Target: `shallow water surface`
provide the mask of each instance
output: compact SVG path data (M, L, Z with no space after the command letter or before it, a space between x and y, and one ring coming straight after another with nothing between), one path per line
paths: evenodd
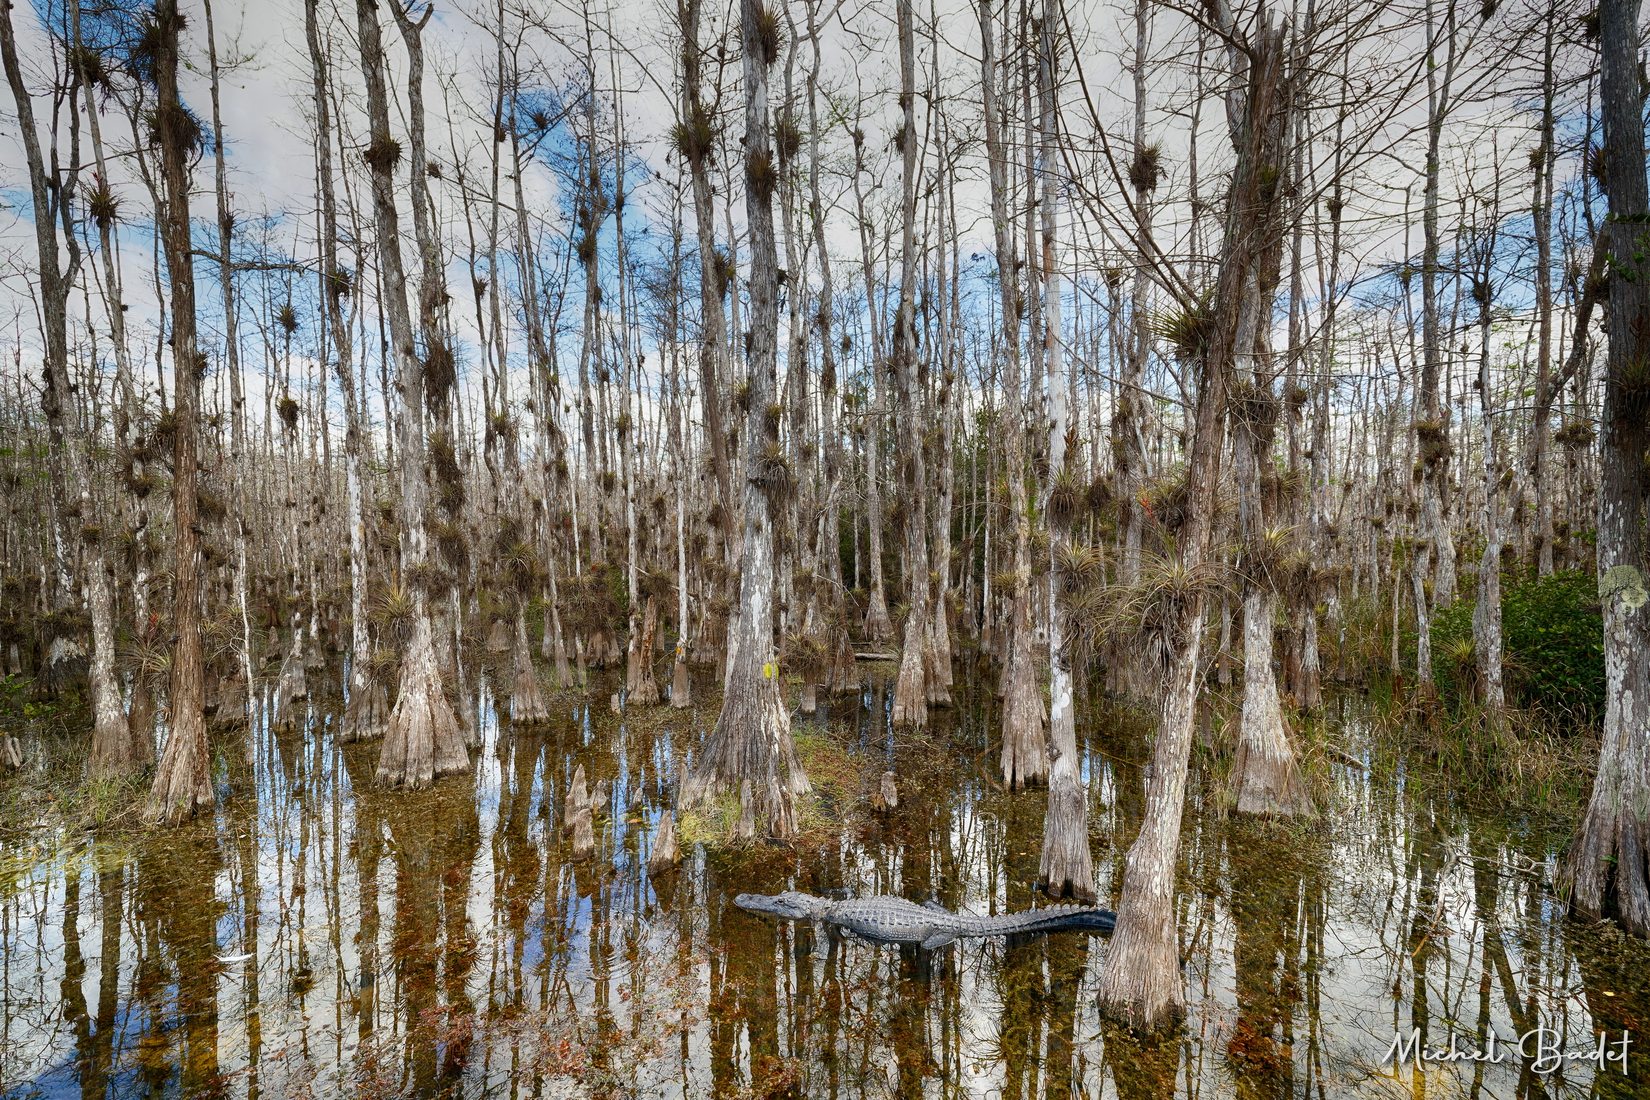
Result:
M739 891L890 893L988 913L1034 906L1044 794L1005 792L995 783L989 691L943 713L921 739L890 734L884 685L876 681L825 719L795 719L808 756L830 775L804 845L711 852L689 845L682 870L654 879L645 860L679 767L715 714L662 709L613 716L605 703L559 702L551 725L518 731L483 689L474 772L420 793L379 792L370 783L378 745L340 745L333 736L339 704L316 701L298 730L258 729L216 740L219 813L184 829L95 842L40 830L8 834L1 857L0 1094L7 1096L982 1096L1027 1097L1650 1096L1650 1063L1635 1044L1626 1065L1529 1057L1398 1068L1387 1055L1396 1035L1466 1051L1544 1028L1548 1046L1581 1053L1645 1018L1650 970L1643 948L1565 919L1549 887L1563 835L1511 813L1488 819L1421 792L1404 765L1370 745L1350 701L1336 703L1335 736L1365 761L1335 766L1320 821L1286 828L1231 821L1195 777L1185 826L1178 921L1190 1006L1181 1030L1145 1043L1101 1020L1094 999L1107 941L1081 934L963 943L930 955L754 917L731 906ZM1097 708L1081 726L1101 898L1110 905L1143 804L1148 731L1123 713ZM594 860L572 861L559 815L576 765L610 788ZM900 808L882 818L856 807L885 766L900 772Z

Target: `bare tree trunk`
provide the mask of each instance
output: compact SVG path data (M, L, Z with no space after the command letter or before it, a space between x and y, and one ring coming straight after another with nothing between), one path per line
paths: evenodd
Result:
M820 402L825 482L817 557L823 572L827 595L823 616L829 691L842 692L852 690L858 683L849 629L841 550L842 473L843 461L841 437L837 417L839 398L835 340L834 285L826 235L826 217L821 188L821 147L824 130L819 117L819 83L822 60L818 19L819 0L807 0L807 31L812 47L812 60L806 77L809 121L808 212L821 279L817 319L820 353Z
M1643 458L1650 450L1650 273L1645 270L1650 195L1646 177L1642 87L1636 66L1639 0L1602 0L1599 6L1605 194L1611 211L1602 238L1610 257L1607 363L1598 516L1598 570L1604 609L1606 709L1598 770L1590 802L1565 870L1573 906L1585 914L1612 914L1632 934L1650 937L1650 604L1646 592L1650 561L1644 528L1650 507L1650 470Z
M412 599L412 631L402 660L400 685L376 771L377 781L389 787L428 787L435 777L470 769L463 732L444 691L430 605L437 578L429 558L426 524L427 488L424 471L427 453L423 425L426 380L408 309L393 172L401 154L400 144L391 136L381 32L374 0L357 0L357 12L362 68L367 91L370 139L365 155L369 166L384 310L390 331L390 352L396 366L400 395L399 436L403 581ZM421 164L412 173L414 189L423 186ZM443 352L427 344L424 353L440 359Z
M1539 143L1531 158L1535 169L1532 184L1532 224L1536 250L1534 274L1537 316L1536 376L1525 461L1525 476L1534 498L1533 537L1524 549L1532 551L1538 574L1546 577L1554 572L1552 495L1548 467L1551 438L1551 414L1555 391L1551 359L1553 354L1552 235L1555 158L1555 26L1559 5L1554 2L1544 15L1542 105ZM1577 324L1579 338L1583 324Z
M1504 717L1505 697L1503 682L1503 641L1500 579L1502 546L1498 508L1499 480L1496 463L1496 411L1490 376L1490 352L1493 296L1491 277L1496 240L1495 217L1499 212L1499 170L1497 166L1496 199L1490 211L1490 224L1480 248L1482 254L1472 290L1478 305L1479 350L1478 385L1483 436L1482 474L1482 522L1485 544L1479 567L1473 622L1474 646L1479 682L1479 697L1488 723L1498 727Z
M1013 587L1007 595L1008 613L1006 655L1000 683L1004 701L1000 768L1011 789L1047 780L1048 764L1044 731L1044 702L1037 679L1033 642L1030 583L1030 508L1027 499L1020 361L1020 295L1016 273L1017 260L1008 208L1008 161L1001 130L992 0L978 0L982 44L982 89L985 139L990 177L990 195L1002 316L1002 356L1004 400L1000 415L1006 452L1008 503L1013 525ZM993 619L989 599L984 613L987 624ZM986 568L988 581L993 566L988 554Z
M1244 651L1243 699L1230 782L1239 813L1290 815L1308 810L1307 796L1280 702L1276 671L1273 666L1274 629L1283 550L1278 533L1267 528L1265 510L1268 501L1261 470L1272 461L1270 441L1277 405L1268 371L1255 368L1257 358L1252 347L1239 347L1234 362L1234 392L1243 399L1234 401L1232 440L1239 499L1239 517L1245 565L1242 623ZM1256 291L1264 308L1271 302L1265 272ZM1257 321L1257 339L1264 339Z
M615 110L615 155L616 169L615 196L616 272L619 283L619 341L623 408L617 424L625 508L627 588L629 599L626 665L626 700L641 705L656 706L663 700L653 669L653 632L642 629L643 611L640 584L640 550L636 508L637 480L640 476L634 454L640 453L634 443L640 428L632 414L642 384L634 376L637 366L631 354L628 296L625 292L628 265L623 217L627 200L624 165L626 153L622 127L622 110ZM647 605L656 626L656 603L650 598Z
M774 519L781 511L791 477L778 442L779 415L771 411L777 370L778 266L772 213L776 176L768 107L768 69L777 59L777 43L762 30L767 14L759 0L742 0L741 34L746 101L745 184L751 255L749 354L749 411L745 426L746 471L744 537L739 573L740 608L731 647L721 712L702 753L683 785L682 805L689 809L748 784L751 795L746 811L765 821L768 834L783 839L796 831L795 798L811 790L791 743L789 715L780 691L779 669L773 634L774 564Z
M1061 589L1061 571L1072 549L1071 527L1080 494L1066 449L1069 424L1068 383L1062 320L1063 283L1057 254L1061 195L1056 109L1057 80L1056 33L1056 0L1044 0L1038 61L1041 119L1040 173L1042 220L1043 322L1048 420L1049 480L1045 498L1050 531L1048 598L1050 665L1049 749L1052 756L1040 873L1049 896L1091 902L1096 898L1092 855L1088 839L1088 800L1077 745L1070 645L1072 630Z
M871 400L868 421L864 427L866 452L865 489L869 554L869 594L864 626L866 637L880 646L893 639L893 628L888 611L883 563L882 525L885 511L882 497L880 452L883 426L886 418L884 374L886 366L871 245L871 225L861 182L864 165L865 138L862 131L856 128L854 139L855 160L853 180L863 275L872 348L871 363Z
M1440 251L1438 221L1441 134L1452 107L1451 91L1457 58L1456 10L1453 2L1446 4L1442 34L1446 55L1441 66L1429 60L1426 72L1429 112L1422 220L1424 240L1421 267L1422 295L1422 376L1419 388L1422 416L1415 427L1422 463L1422 504L1426 538L1431 541L1434 570L1430 608L1448 605L1455 598L1456 556L1443 494L1448 479L1449 433L1448 408L1440 401L1440 372L1444 365L1444 336L1439 311L1437 283ZM1432 35L1433 2L1427 4L1427 30ZM1431 684L1430 665L1420 680Z
M317 0L305 0L306 35L311 58L316 118L317 173L320 211L321 289L332 340L334 364L345 409L346 524L349 548L351 630L349 695L339 737L346 742L380 736L388 709L385 686L371 674L371 643L368 631L366 526L362 487L362 422L352 369L352 342L343 307L348 281L339 264L337 250L338 226L332 160L333 133L328 86L327 54L321 39Z
M925 727L928 718L926 645L931 604L928 545L925 463L920 438L921 408L917 375L915 322L917 143L915 115L915 50L911 0L896 0L901 72L902 241L899 295L891 348L891 369L896 379L899 420L896 455L905 519L907 612L900 665L892 707L892 720L896 726Z
M225 370L228 374L230 393L230 452L227 463L231 480L236 483L232 492L237 560L243 555L247 533L245 489L240 484L245 442L245 419L238 328L238 309L234 284L232 252L234 217L230 209L226 158L220 104L220 79L211 2L203 0L208 49L213 132L214 172L219 238L219 281L224 313ZM243 631L235 676L246 681L237 692L232 682L219 685L217 710L213 715L215 724L245 725L249 716L247 709L251 695L252 660L250 631ZM233 578L238 603L244 609L250 600L246 571L236 568ZM225 713L225 699L233 702L240 713Z
M669 302L666 308L667 326L666 337L670 347L669 402L667 409L671 479L673 483L676 556L677 619L670 701L673 708L684 709L692 706L692 684L688 658L690 641L689 608L690 578L687 553L688 429L681 357L680 317L682 261L681 175L678 171L671 226L671 244Z
M1150 351L1148 266L1143 253L1137 259L1129 293L1129 315L1122 383L1117 394L1111 429L1115 463L1115 493L1120 515L1118 583L1132 586L1140 580L1145 512L1141 499L1146 480L1145 416L1148 409L1143 384ZM1131 70L1133 97L1133 132L1134 155L1130 175L1134 191L1132 211L1142 253L1151 236L1153 224L1152 194L1157 185L1161 168L1159 147L1146 141L1146 70L1150 41L1150 0L1136 0L1134 14L1135 39ZM1112 688L1127 699L1149 699L1157 687L1137 656L1121 646L1109 674ZM1194 200L1194 226L1198 213Z
M1233 85L1228 97L1229 130L1236 150L1210 343L1196 359L1199 383L1188 475L1187 513L1180 538L1180 571L1188 580L1175 602L1164 643L1167 660L1165 689L1142 830L1126 856L1117 925L1100 984L1101 1009L1141 1029L1156 1029L1180 1013L1184 1003L1175 930L1175 897L1180 833L1198 690L1206 595L1205 573L1214 562L1214 490L1218 480L1228 373L1234 356L1254 345L1263 312L1260 267L1270 242L1282 241L1279 214L1281 188L1264 186L1262 177L1280 163L1288 122L1290 91L1285 71L1284 31L1263 18L1240 46L1231 12L1223 3L1216 9L1230 45Z
M174 507L173 631L175 636L170 677L168 735L150 797L150 817L174 825L213 805L204 717L204 671L200 592L200 541L197 490L197 414L205 357L197 348L192 249L189 214L189 160L199 135L197 126L180 101L178 88L179 36L184 21L173 0L162 0L154 12L157 46L153 65L162 174L166 208L160 226L170 279L174 383L173 503Z

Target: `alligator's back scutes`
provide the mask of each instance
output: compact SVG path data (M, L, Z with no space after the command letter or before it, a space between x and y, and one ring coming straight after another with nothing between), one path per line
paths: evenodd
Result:
M1115 914L1108 910L1067 904L1013 914L986 916L952 912L935 903L920 905L904 898L882 895L860 899L832 900L794 891L773 895L741 894L734 901L741 909L787 919L821 921L874 942L916 944L928 950L945 946L957 939L1016 934L1038 934L1063 930L1111 931L1115 924Z

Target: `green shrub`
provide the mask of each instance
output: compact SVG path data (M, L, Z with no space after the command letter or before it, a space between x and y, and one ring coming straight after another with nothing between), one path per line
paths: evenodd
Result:
M1540 579L1510 580L1504 583L1502 603L1505 689L1509 703L1534 711L1558 725L1576 727L1595 725L1602 720L1605 694L1602 613L1593 576L1571 570ZM1476 669L1472 619L1476 600L1464 598L1436 613L1431 631L1435 678L1442 699L1453 706L1472 699L1476 689Z

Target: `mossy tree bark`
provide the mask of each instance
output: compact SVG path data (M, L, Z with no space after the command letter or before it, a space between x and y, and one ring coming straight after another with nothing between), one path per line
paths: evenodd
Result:
M317 0L305 0L305 30L311 62L316 135L318 197L320 218L321 286L336 373L345 413L346 525L348 529L351 626L349 691L339 739L348 742L380 736L388 707L386 693L370 671L372 665L367 606L367 537L362 488L363 440L362 421L352 367L353 342L343 307L347 281L339 263L337 206L333 175L331 107L328 60L321 38Z

